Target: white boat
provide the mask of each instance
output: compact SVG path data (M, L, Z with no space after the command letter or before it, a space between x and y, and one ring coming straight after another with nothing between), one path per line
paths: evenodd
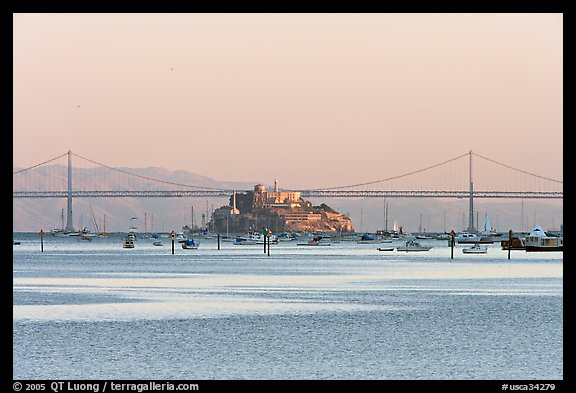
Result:
M456 237L456 239L457 243L462 244L471 244L480 243L481 241L481 237L477 234L464 231L463 232L459 232Z
M234 245L256 245L256 241L243 237L242 237L239 236L234 239Z
M126 236L123 241L123 248L128 248L130 249L135 247L134 245L134 241L132 237L128 236Z
M380 247L376 250L381 251L393 251L394 249L394 247Z
M448 233L440 233L442 234L438 234L433 238L436 240L450 240L451 238L450 234Z
M483 225L479 235L481 239L481 243L492 243L496 240L502 236L501 232L499 235L496 231L492 226L491 221L487 213L485 213Z
M532 230L528 236L526 236L524 241L527 252L540 251L563 251L563 236L558 237L548 236L545 232L540 225L536 225Z
M473 246L464 248L462 250L463 253L468 254L480 254L487 253L487 248L486 246L482 246L478 243L475 243Z
M283 232L279 234L278 233L277 238L279 242L286 242L294 240L296 238L294 234L293 233Z
M153 243L151 243L155 246L162 246L163 244L161 240L160 240L158 235L156 234L152 234L150 237L154 239Z
M418 242L414 240L410 240L406 242L404 246L397 247L397 251L407 251L405 252L414 251L428 251L434 247L430 246L424 246L422 245Z
M268 235L265 235L261 233L255 232L248 234L248 240L250 240L255 241L257 245L258 244L263 245L265 241L270 243L271 244L276 244L278 243L278 239L276 235L272 234L268 237Z
M181 247L184 249L198 249L200 243L199 242L195 242L194 239L188 239L181 243Z

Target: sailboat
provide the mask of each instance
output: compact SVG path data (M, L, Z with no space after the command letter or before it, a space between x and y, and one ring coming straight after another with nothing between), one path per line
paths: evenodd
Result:
M394 220L393 227L393 238L399 239L399 230L398 221L396 220Z
M62 209L61 214L61 228L53 228L51 232L52 235L55 236L67 236L67 233L65 232L64 221L64 209Z
M482 229L479 234L480 236L480 243L492 243L495 241L495 237L500 236L503 234L498 234L492 226L490 218L487 212L486 212L484 216L484 220L483 222Z
M107 233L106 230L106 216L104 213L103 220L103 232L99 232L97 236L108 237L110 236L110 233Z

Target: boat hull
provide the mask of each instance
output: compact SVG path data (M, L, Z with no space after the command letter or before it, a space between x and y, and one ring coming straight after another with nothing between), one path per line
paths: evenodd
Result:
M527 253L528 252L556 252L563 251L563 245L557 246L531 246L527 245L525 248Z
M485 249L479 250L473 249L475 250L468 249L464 249L461 251L465 254L486 254L487 252L487 250Z

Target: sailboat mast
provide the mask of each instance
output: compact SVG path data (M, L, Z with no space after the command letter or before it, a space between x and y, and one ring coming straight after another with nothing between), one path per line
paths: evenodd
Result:
M386 202L385 207L385 228L386 234L388 231L388 202Z
M66 231L70 232L74 231L73 225L72 206L72 157L71 159L72 154L70 150L68 152L68 180L67 203L67 218Z
M473 212L474 212L473 205L473 191L472 168L472 150L470 150L469 153L469 188L470 186L469 193L469 218L468 231L471 232L475 232Z
M422 232L422 214L421 212L420 217L419 232Z
M92 218L92 220L96 233L99 233L99 229L97 223L91 204L89 204L91 214Z

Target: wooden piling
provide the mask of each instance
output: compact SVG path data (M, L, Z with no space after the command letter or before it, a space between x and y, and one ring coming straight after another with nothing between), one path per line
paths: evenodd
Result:
M41 252L43 252L44 251L43 242L44 231L41 229L39 233L41 242Z
M450 239L451 255L451 259L453 259L453 255L455 239L455 234L454 230L451 230L450 235Z
M170 234L171 241L172 245L171 252L172 250L172 255L174 255L175 241L176 234L175 231L172 231Z
M512 231L510 228L509 232L508 249L508 260L510 260L510 257L512 245Z

